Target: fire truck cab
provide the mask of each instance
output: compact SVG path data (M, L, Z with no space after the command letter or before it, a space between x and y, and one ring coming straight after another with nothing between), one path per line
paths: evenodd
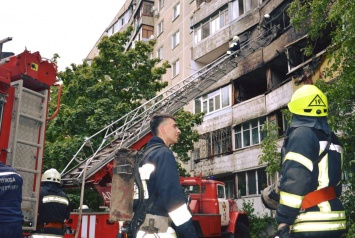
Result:
M250 236L248 226L249 228L249 222L248 215L244 212L239 210L235 200L226 198L225 185L223 182L212 179L204 179L201 177L180 177L180 182L187 197L195 228L199 237L228 237L249 238Z

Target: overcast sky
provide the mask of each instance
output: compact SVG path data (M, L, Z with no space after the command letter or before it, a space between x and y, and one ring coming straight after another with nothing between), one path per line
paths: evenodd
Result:
M2 0L0 4L0 40L9 37L13 37L12 41L8 42L3 45L3 52L14 52L16 55L22 53L26 48L31 52L39 51L42 57L49 59L53 57L54 53L58 53L60 57L58 64L59 71L62 71L72 63L81 64L83 59L86 57L101 35L111 22L125 1L123 0Z

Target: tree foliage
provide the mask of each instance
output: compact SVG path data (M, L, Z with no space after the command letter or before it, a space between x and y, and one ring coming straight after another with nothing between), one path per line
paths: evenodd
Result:
M334 131L338 133L343 143L344 153L344 166L349 178L347 181L348 190L344 191L343 201L346 208L349 231L355 231L355 204L348 197L353 196L352 192L355 187L355 164L354 160L355 150L355 143L354 132L355 124L354 120L355 104L355 26L355 1L341 0L312 0L308 1L298 0L294 0L290 5L288 12L290 16L292 25L297 29L302 29L306 30L310 42L304 50L305 54L312 55L312 50L318 39L322 38L326 31L331 37L331 43L327 50L328 66L323 73L324 78L336 79L328 83L322 80L317 80L317 85L326 93L329 103L329 122ZM354 232L348 232L347 237L355 237Z
M259 156L259 164L263 164L266 163L267 165L266 169L265 169L268 175L273 176L279 171L281 170L280 154L277 150L277 146L276 142L278 138L278 128L275 122L265 122L262 127L261 132L265 134L266 135L264 139L262 140L261 145L262 152Z
M197 142L199 139L199 135L197 131L196 130L192 130L196 125L200 125L203 121L203 113L191 114L193 113L182 111L184 110L180 110L176 115L176 118L178 126L181 132L178 143L172 146L172 150L177 154L177 158L181 161L187 163L190 159L190 157L187 152L193 150L193 142Z
M127 50L125 48L129 41L132 31L131 27L124 32L117 33L109 37L104 37L98 45L99 55L89 64L86 60L80 65L71 64L71 68L66 68L64 72L60 72L58 76L62 82L62 89L60 110L58 115L48 123L46 135L46 143L44 165L44 169L55 167L59 172L65 167L84 142L85 138L92 135L114 121L122 117L139 106L143 102L152 98L168 84L160 80L162 76L170 66L168 62L163 62L158 65L160 59L150 58L155 42L135 42L135 47ZM203 115L199 114L194 115L181 110L176 115L181 134L179 144L175 145L173 149L182 161L188 161L188 150L192 149L194 141L198 140L198 133L192 129L196 125L201 124ZM86 204L95 209L102 204L102 200L97 193L87 190L85 192ZM56 109L59 87L52 90L49 114L51 116ZM77 208L80 200L80 192L76 189L68 190L68 194L72 200L73 208ZM188 175L179 164L181 175ZM54 55L55 59L60 56Z
M270 233L270 230L273 231L277 229L277 224L275 219L265 214L261 217L257 215L261 215L259 214L255 214L255 212L254 203L243 199L242 207L241 210L247 213L250 225L249 229L250 231L251 238L260 238L271 237L269 233Z
M48 124L47 131L46 158L44 166L47 168L54 167L59 170L65 168L64 167L80 147L85 137L92 135L112 122L123 116L140 105L141 100L147 100L155 96L156 92L164 88L167 84L160 81L161 77L169 66L168 62L161 63L161 66L157 66L159 59L150 59L149 56L153 49L154 41L145 42L137 42L134 49L125 50L124 46L128 43L132 28L129 28L127 31L113 35L110 37L104 37L98 46L100 52L98 57L94 58L90 66L86 61L81 65L77 65L73 64L63 72L59 72L59 77L62 82L63 89L59 114ZM55 110L56 98L56 89L52 94L50 114Z

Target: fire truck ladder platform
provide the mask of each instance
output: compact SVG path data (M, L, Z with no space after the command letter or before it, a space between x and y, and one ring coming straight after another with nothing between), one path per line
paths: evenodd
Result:
M168 88L126 115L110 124L90 137L86 138L82 145L61 173L64 187L78 186L83 180L87 183L95 182L92 178L97 172L104 168L107 164L113 160L116 150L120 148L129 148L145 136L150 132L149 125L150 118L154 113L163 112L173 114L205 91L210 86L233 70L238 63L254 52L271 43L275 36L272 32L273 29L268 29L253 39L250 39L242 44L239 50L230 55L223 55L193 74L178 83ZM102 141L96 147L97 141ZM92 155L87 156L88 152Z

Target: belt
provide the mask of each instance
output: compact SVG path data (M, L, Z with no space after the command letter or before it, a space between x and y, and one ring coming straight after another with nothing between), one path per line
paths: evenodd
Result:
M327 187L308 193L304 198L301 205L301 209L304 210L305 210L312 207L317 205L323 202L331 200L336 198L336 196L335 191L333 186L329 187Z
M63 227L63 223L59 222L48 222L50 223L38 224L37 227L38 229L49 228L55 228L62 229Z

